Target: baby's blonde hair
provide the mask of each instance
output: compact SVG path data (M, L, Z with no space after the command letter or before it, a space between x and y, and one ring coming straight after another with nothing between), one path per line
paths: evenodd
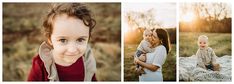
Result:
M201 39L205 39L208 43L208 37L205 35L200 35L198 38L198 39L197 43L198 41L198 45Z

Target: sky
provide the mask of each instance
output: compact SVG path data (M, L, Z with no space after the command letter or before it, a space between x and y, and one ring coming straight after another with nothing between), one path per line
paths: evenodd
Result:
M146 11L153 8L157 11L154 12L156 13L155 16L156 16L155 18L156 20L161 22L163 27L168 28L175 28L176 26L176 3L122 3L122 13L124 17L128 11L134 11L139 12ZM124 27L127 27L127 23L126 20L123 20L123 23L122 23ZM124 19L126 19L125 17Z
M190 9L192 9L192 5L196 4L200 4L198 3L181 3L179 9L180 20L187 19L189 19L185 16L188 16L189 13L193 13L193 15L195 15L193 10L186 10L188 11L184 10L186 12L182 12L184 7ZM215 3L208 2L210 3L201 3L203 4L208 8L208 12L213 16L215 11L217 12L215 13L220 13L221 7L217 6L215 6L211 5ZM227 17L231 17L231 3L222 3L225 7L227 11ZM205 11L199 11L202 13L200 13L202 17L206 17L208 16ZM219 18L219 19L223 19L224 17L224 12L222 12L220 17Z

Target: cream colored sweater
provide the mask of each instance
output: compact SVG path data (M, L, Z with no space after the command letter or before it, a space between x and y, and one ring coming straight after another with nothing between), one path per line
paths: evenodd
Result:
M202 68L206 69L205 65L214 64L216 63L216 57L217 57L214 52L212 48L208 47L209 48L201 49L199 48L197 51L196 55L197 57L197 66L201 67Z

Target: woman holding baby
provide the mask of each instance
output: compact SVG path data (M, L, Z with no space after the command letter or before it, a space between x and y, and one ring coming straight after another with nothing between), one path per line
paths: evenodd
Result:
M139 77L139 81L163 81L162 66L164 63L170 50L170 42L168 32L164 29L158 28L160 29L154 29L150 38L154 43L155 44L154 49L154 51L150 53L142 54L141 53L140 57L135 57L134 62L135 64L139 64L140 66L144 67L144 69L145 73L140 75Z

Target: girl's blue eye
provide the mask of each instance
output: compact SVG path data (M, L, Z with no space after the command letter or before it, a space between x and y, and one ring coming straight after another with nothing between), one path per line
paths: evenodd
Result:
M67 40L65 39L60 39L58 40L62 43L66 43Z

